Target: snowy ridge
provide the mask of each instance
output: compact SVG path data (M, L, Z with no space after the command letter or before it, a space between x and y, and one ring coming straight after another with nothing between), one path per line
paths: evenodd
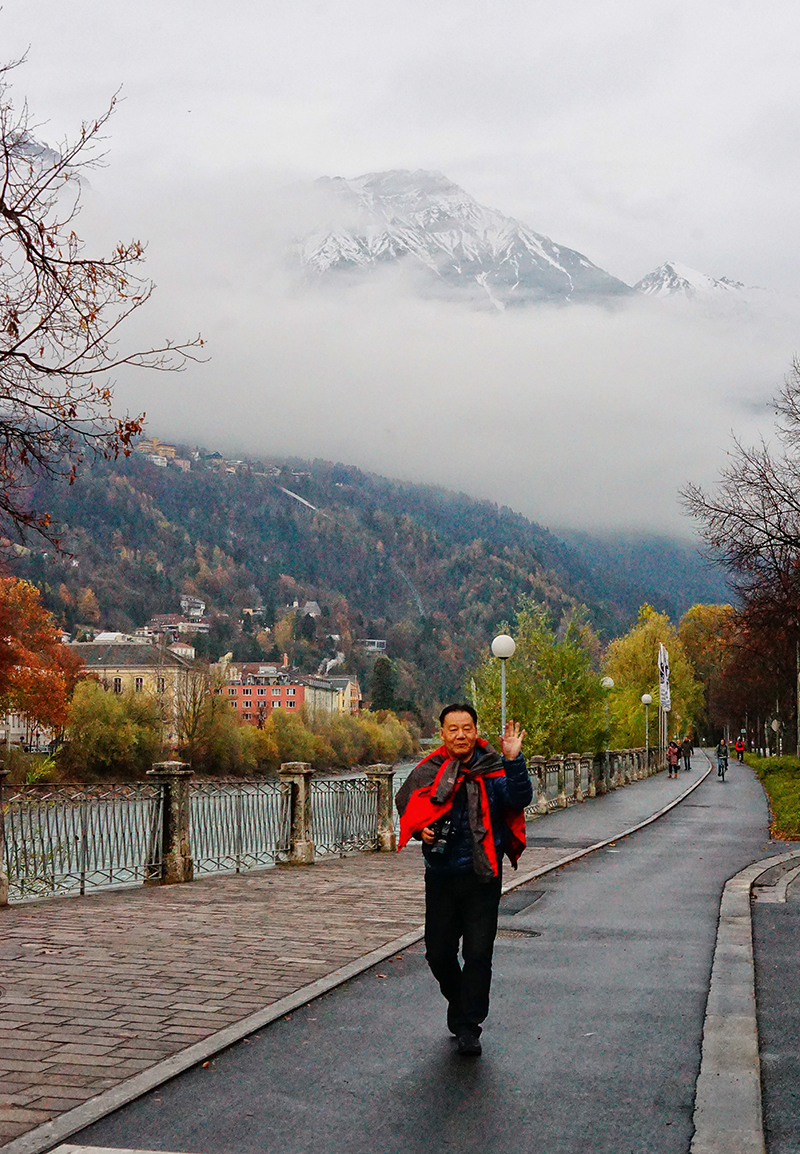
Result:
M324 277L343 272L366 272L387 264L403 262L423 275L427 291L447 296L477 300L497 308L540 301L566 301L631 294L632 289L574 250L559 245L521 223L479 203L465 191L437 172L398 170L364 175L353 180L324 178L316 183L316 190L327 194L332 220L298 242L295 253L306 270Z
M744 284L725 278L714 278L677 262L667 262L640 280L634 287L639 292L645 295L667 297L679 295L689 299L704 298L716 298L722 295L737 295L741 297L746 291Z

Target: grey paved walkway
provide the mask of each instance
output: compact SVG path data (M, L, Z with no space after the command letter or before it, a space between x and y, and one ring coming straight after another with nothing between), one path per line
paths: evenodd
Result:
M415 846L398 855L361 855L305 868L268 870L235 877L206 878L187 886L140 889L47 901L0 912L0 1143L8 1141L203 1038L419 925L423 916L420 852ZM526 870L561 858L572 849L609 837L657 811L694 778L688 773L672 783L663 774L533 822L529 828L531 845L522 861Z
M749 771L736 772L723 787L712 777L670 814L624 841L529 884L525 909L520 890L505 897L507 929L498 942L495 987L483 1058L478 1063L459 1060L444 1029L443 1008L418 945L306 1007L73 1137L74 1144L218 1154L307 1154L347 1149L350 1154L446 1151L502 1153L536 1148L546 1154L688 1152L703 1020L722 889L726 879L751 861L770 854L767 807L759 785ZM684 786L661 777L612 796L608 805L569 811L533 826L532 836L578 841L615 806L620 816L640 806L647 791L654 802Z

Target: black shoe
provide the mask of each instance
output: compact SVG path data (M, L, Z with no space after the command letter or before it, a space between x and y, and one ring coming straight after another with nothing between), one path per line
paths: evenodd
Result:
M480 1056L482 1052L482 1047L479 1035L474 1028L461 1029L457 1037L458 1054L466 1056Z

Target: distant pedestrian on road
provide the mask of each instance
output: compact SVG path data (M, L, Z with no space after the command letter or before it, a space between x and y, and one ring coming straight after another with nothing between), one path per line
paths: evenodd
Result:
M524 808L532 801L532 787L521 748L525 734L516 722L508 722L501 742L502 756L478 736L476 710L466 703L447 706L440 715L442 745L414 769L398 792L396 800L401 819L400 849L413 837L422 839L425 862L426 910L425 930L426 960L448 1004L447 1027L456 1036L460 1055L476 1056L481 1053L481 1024L488 1014L493 952L502 882L502 858L505 853L514 867L525 846ZM464 967L458 957L460 941Z
M740 736L736 739L735 748L737 759L740 763L744 761L745 745L744 739Z
M680 750L677 743L674 739L669 742L667 750L668 774L668 778L677 778L678 774L678 768L680 760Z
M693 753L693 744L688 734L681 744L681 752L685 771L691 771L691 757Z

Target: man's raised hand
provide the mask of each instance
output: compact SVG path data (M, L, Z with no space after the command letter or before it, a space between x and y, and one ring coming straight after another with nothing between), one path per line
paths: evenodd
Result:
M508 760L513 760L520 754L525 736L525 731L520 729L519 723L508 720L502 739L501 747L503 756Z

